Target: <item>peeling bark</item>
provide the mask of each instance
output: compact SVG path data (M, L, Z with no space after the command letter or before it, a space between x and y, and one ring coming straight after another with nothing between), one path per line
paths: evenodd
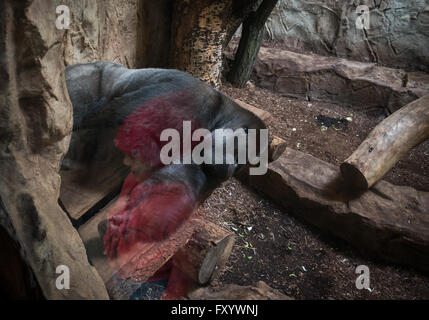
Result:
M232 0L210 1L212 0L204 0L200 1L176 1L173 10L174 14L172 26L173 31L171 49L171 66L184 71L188 72L194 76L216 87L220 84L220 75L222 63L222 55L223 47L227 34L228 19L231 15L231 10Z
M139 67L154 67L173 68L185 71L215 87L219 87L222 68L222 55L232 36L253 7L262 0L188 0L184 1L174 0L166 0L156 1L143 0L139 10L145 25L142 31L142 41L139 46L141 55Z

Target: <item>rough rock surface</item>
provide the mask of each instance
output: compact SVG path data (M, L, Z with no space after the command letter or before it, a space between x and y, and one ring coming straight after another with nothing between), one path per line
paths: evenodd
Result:
M427 53L429 46L429 0L347 0L343 1L331 0L280 0L279 4L270 17L266 25L266 38L284 42L291 50L308 51L323 55L332 55L368 62L376 62L382 65L398 68L414 68L429 72L429 57ZM357 15L356 10L358 5L367 5L370 10L370 28L366 30L359 30L356 26Z
M120 62L135 68L136 29L132 26L138 23L136 7L139 1L124 1L120 7L115 1L58 1L50 0L18 1L6 0L0 2L0 109L0 189L1 205L5 213L1 220L9 232L21 245L26 260L32 269L46 298L55 299L107 299L108 295L102 280L88 261L82 241L66 215L58 205L60 185L59 169L61 160L67 150L72 126L72 109L65 84L64 73L65 65L97 59ZM66 5L70 7L71 23L69 30L58 30L55 25L57 5ZM56 286L56 267L66 265L70 270L70 290L58 290Z
M257 85L280 93L285 95L327 102L341 103L362 108L372 108L376 107L385 108L392 112L424 95L429 93L429 75L422 72L406 72L400 69L394 69L378 66L373 63L356 62L340 58L305 54L301 54L276 48L262 47L254 67L254 75ZM226 54L227 58L232 58L233 46Z
M296 214L327 233L335 235L346 240L362 252L388 261L411 266L424 271L429 271L429 194L409 187L395 186L385 181L380 181L366 192L349 191L346 187L341 175L339 168L302 152L287 148L283 155L277 160L269 164L268 174L261 176L252 176L240 175L241 179L252 187L266 194L280 204L291 209Z
M64 4L70 7L71 19L70 29L64 33L64 39L60 40L64 48L64 59L66 66L77 63L92 62L96 60L100 60L119 63L129 68L134 68L139 67L141 63L140 58L137 54L142 37L140 31L142 27L142 21L138 17L140 0L126 0L122 1L112 0L102 1L104 0L88 1L83 0L75 1L49 1L56 4L49 7L54 7L59 4ZM58 30L57 35L62 35ZM33 1L36 3L40 1Z
M201 288L194 291L189 294L189 298L192 300L294 300L279 291L270 287L263 281L258 281L255 286L241 286L233 284L226 285L222 290L218 291L214 291L209 288Z

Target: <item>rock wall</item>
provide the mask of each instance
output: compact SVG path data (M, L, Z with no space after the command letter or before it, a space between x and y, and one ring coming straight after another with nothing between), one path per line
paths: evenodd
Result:
M114 1L68 0L33 0L24 1L2 0L0 4L0 193L3 223L9 232L21 245L26 260L34 273L47 299L108 299L107 291L99 275L88 262L86 252L78 234L58 204L60 185L59 169L61 160L68 148L72 126L72 109L65 84L64 70L66 65L97 60L116 61L133 68L139 64L136 57L139 25L138 13L139 0ZM56 29L57 5L67 5L70 9L71 19L70 30L60 30ZM70 290L59 290L56 286L56 267L66 265L70 270Z
M367 62L376 62L382 65L397 68L412 68L429 72L429 0L346 0L342 1L332 0L281 0L266 24L266 38L283 42L289 49L311 52L323 55L332 55ZM359 30L356 26L357 15L356 11L357 5L367 5L370 10L370 28L366 30Z
M411 102L429 93L429 74L419 71L413 71L407 72L402 69L397 69L380 66L374 63L369 63L347 60L347 59L310 54L303 54L278 48L261 47L253 71L252 78L258 86L277 92L283 95L302 99L338 103L358 108L380 108L385 109L386 113L391 113ZM237 47L236 43L231 43L225 52L226 61L233 61Z
M339 103L360 108L384 108L388 113L392 113L409 103L429 93L429 75L420 71L407 72L401 69L396 69L379 66L373 63L356 62L341 58L296 53L275 48L261 48L258 58L255 63L253 77L257 85L285 95L303 99Z
M137 54L139 40L142 30L138 14L141 0L109 0L105 1L101 0L84 0L70 1L51 1L69 6L72 17L69 31L64 33L65 39L61 40L64 47L64 60L66 65L85 62L91 62L95 60L102 60L120 63L130 68L136 67L140 65L139 57ZM39 6L38 1L35 1L35 7Z

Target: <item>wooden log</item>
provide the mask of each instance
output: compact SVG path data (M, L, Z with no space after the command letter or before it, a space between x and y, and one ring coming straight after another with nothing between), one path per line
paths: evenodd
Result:
M275 161L279 158L280 158L287 148L287 144L285 140L276 136L273 136L269 139L271 139L269 143L268 158L269 162L271 162ZM241 168L235 172L234 176L243 183L248 185L249 183L249 165L246 165Z
M198 221L199 226L192 239L175 255L174 264L183 272L198 284L203 285L208 283L212 280L225 264L231 253L235 238L233 234L211 222L203 220Z
M238 99L231 99L235 102L241 107L251 112L256 116L262 120L264 122L265 122L271 118L271 114L269 112L253 106Z
M212 223L199 218L194 220L197 225L194 235L182 249L177 252L174 259L175 263L180 262L177 266L193 280L197 283L202 284L209 282L224 265L229 257L234 243L234 235L230 232ZM87 250L88 257L106 284L115 272L110 266L104 252L104 244L100 234L99 228L100 222L106 219L107 211L113 206L117 198L109 203L105 208L83 225L78 230L81 237Z
M65 209L72 219L77 220L108 196L119 193L123 181L129 172L129 168L123 164L123 160L124 156L112 143L116 134L116 130L104 130L98 134L96 141L96 146L93 156L87 163L77 160L71 159L67 157L63 163L60 173L62 181L60 192L60 199ZM70 146L69 155L83 152L86 147L87 142L93 140L93 133L83 129L82 132L75 132L72 138L73 142Z
M107 258L104 253L104 242L102 238L99 230L99 226L101 222L107 219L107 212L114 204L117 201L118 197L116 197L98 213L84 224L78 228L78 232L81 237L86 249L88 257L92 265L95 267L102 279L105 283L114 275L115 271L111 268Z
M214 291L208 287L204 288L200 288L188 294L189 299L194 300L294 300L294 299L285 295L281 292L268 286L264 281L258 281L255 286L241 286L233 284L228 284L223 287L220 291Z
M393 185L385 181L380 181L372 188L363 192L348 189L338 167L299 151L287 148L281 157L275 161L269 164L267 174L259 176L255 175L249 176L244 181L251 187L265 194L294 214L327 233L344 239L363 253L387 261L414 267L425 272L429 271L429 202L429 193L416 190L409 187Z
M276 160L280 157L287 147L287 144L285 140L276 136L273 136L271 142L270 140L268 156L270 162Z
M371 187L379 180L405 155L414 147L429 138L429 94L405 106L391 115L376 126L353 154L342 163L340 167L343 176L348 183L356 188L365 190Z

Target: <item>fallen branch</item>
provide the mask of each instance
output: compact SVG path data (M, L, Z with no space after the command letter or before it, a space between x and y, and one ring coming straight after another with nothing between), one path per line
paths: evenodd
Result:
M429 138L429 95L427 95L405 106L388 117L375 127L369 135L352 155L341 164L341 172L347 183L359 189L368 189L378 181L405 155L413 148L422 142Z
M196 290L189 293L188 297L192 300L294 300L281 292L268 286L264 281L258 281L255 286L241 286L233 284L229 284L224 286L220 291L215 291L210 288L200 288Z
M337 236L347 241L366 254L386 261L413 266L421 270L429 271L429 197L429 193L418 191L413 188L393 185L385 181L381 181L372 188L364 192L348 190L338 167L299 151L287 148L281 157L275 161L270 163L267 174L259 176L250 176L245 167L237 176L240 180L259 191L264 193L281 205L285 206L291 212L327 233Z
M270 140L269 149L269 162L274 161L278 159L283 153L287 147L287 144L285 140L276 136L273 136L271 142Z
M201 219L195 219L195 223L198 225L193 236L185 246L176 253L175 260L180 262L179 268L198 284L207 284L225 264L231 252L235 240L233 234L211 222ZM106 213L116 200L115 198L100 212L79 228L79 232L86 248L88 256L93 266L95 267L106 284L115 273L110 266L108 261L104 253L104 244L99 231L99 223L106 219Z

